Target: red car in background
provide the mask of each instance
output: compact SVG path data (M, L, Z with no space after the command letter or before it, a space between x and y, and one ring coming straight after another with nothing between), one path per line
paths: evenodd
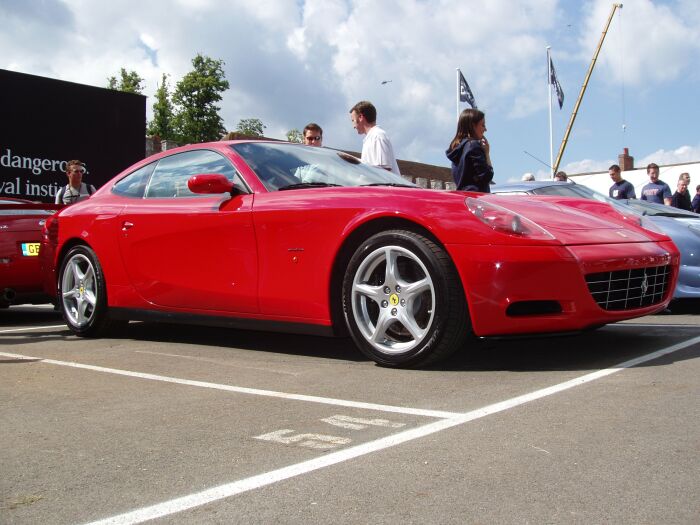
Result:
M62 206L0 196L0 308L6 308L13 304L21 304L28 303L35 304L48 303L52 298L43 291L39 260L39 254L41 235L45 221Z
M664 310L670 300L678 272L679 251L667 236L644 229L606 204L579 199L507 196L423 189L388 171L362 164L358 159L340 151L280 142L235 141L195 144L154 155L125 170L87 199L65 208L47 220L41 250L47 292L54 294L69 328L79 336L99 337L131 320L149 320L331 335L351 335L360 350L380 365L414 367L441 360L468 344L468 337L579 331Z

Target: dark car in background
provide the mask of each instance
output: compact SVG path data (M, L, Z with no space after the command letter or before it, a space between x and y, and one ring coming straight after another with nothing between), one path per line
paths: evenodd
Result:
M47 218L62 206L0 196L0 308L6 308L14 304L37 304L48 303L51 299L43 290L38 257L43 227Z
M493 186L491 189L492 193L512 194L547 195L593 199L602 202L607 202L617 209L623 215L636 217L643 227L663 232L671 238L679 250L681 257L678 281L673 295L673 299L700 299L700 214L695 213L664 205L635 199L614 200L583 185L554 181L531 181Z

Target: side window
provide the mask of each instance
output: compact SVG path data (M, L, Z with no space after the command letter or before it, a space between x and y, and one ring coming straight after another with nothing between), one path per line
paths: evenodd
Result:
M138 198L142 198L143 197L147 182L157 163L153 162L124 177L113 186L112 192L119 195Z
M161 159L152 175L145 194L145 198L171 198L196 197L201 196L190 191L187 185L188 178L196 174L222 174L238 186L242 186L241 180L237 172L228 159L215 152L208 150L196 150L177 154Z

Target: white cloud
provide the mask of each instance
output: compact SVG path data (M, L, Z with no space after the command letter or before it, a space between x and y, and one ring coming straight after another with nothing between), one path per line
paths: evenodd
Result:
M644 166L653 162L659 165L681 164L682 163L697 162L700 158L700 143L694 146L686 145L682 146L673 150L668 150L660 149L634 162L638 166Z
M700 50L700 34L697 29L700 18L697 2L683 1L670 4L646 0L630 0L624 2L622 9L617 10L599 57L597 67L604 71L603 76L618 83L622 82L639 85L650 84L662 84L677 80L683 71L697 62L697 57ZM590 4L589 14L585 19L581 42L582 57L590 62L612 8L610 0L595 0Z

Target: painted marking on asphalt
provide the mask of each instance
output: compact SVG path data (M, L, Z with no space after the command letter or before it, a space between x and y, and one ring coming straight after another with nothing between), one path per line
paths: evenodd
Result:
M282 429L255 437L253 438L256 439L289 445L293 445L320 450L327 450L351 443L352 439L348 438L322 434L308 433L288 435L295 432L293 429Z
M660 323L644 323L626 322L621 323L608 325L604 328L623 327L631 327L658 328L680 328L697 329L697 324L690 324L692 323L684 324Z
M237 481L221 485L195 493L93 522L87 525L123 525L140 523L184 511L311 472L430 435L456 426L519 406L602 378L700 343L700 335L693 338L640 357L626 361L615 366L584 375L574 379L461 414L379 439L327 454L323 456Z
M346 400L258 389L171 377L91 365L75 362L62 361L18 354L0 352L0 356L11 357L11 358L38 361L42 363L75 368L129 377L224 391L308 402L330 405L411 415L438 418L450 418L459 414L455 412L412 408Z
M0 330L0 334L3 333L19 332L24 331L47 329L67 328L68 327L64 324L60 325L43 326L35 327L28 327L13 329L6 329Z

